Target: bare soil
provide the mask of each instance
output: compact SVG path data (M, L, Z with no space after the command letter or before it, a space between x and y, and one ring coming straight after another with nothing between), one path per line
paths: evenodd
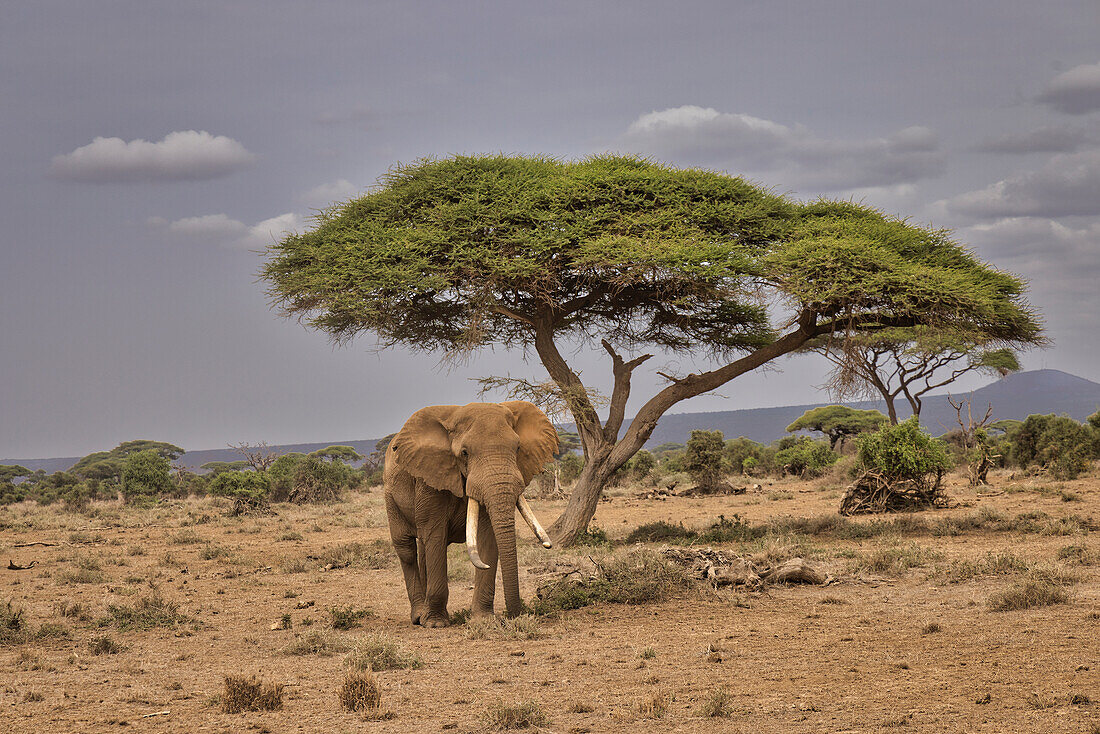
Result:
M486 731L493 710L530 701L546 718L543 731L803 732L1100 732L1100 478L1063 482L994 473L992 486L975 492L954 477L948 490L960 506L916 514L930 525L951 518L1045 512L1024 531L976 527L953 535L897 531L858 540L782 531L750 544L721 546L749 553L807 556L838 579L833 585L772 587L763 592L700 589L655 604L591 606L537 621L538 639L512 639L496 633L476 640L465 625L431 631L410 625L403 583L389 544L380 490L355 494L340 504L308 507L277 505L272 516L228 517L226 504L210 499L175 501L146 510L99 502L81 514L26 504L0 509L0 559L33 569L0 571L1 600L23 610L24 631L62 624L62 633L0 643L0 718L7 732L333 732ZM640 487L619 489L601 505L595 521L614 541L643 523L664 520L703 530L723 515L752 522L835 515L842 488L838 482L764 481L743 495L639 500ZM347 643L378 632L420 660L420 667L378 671L384 717L343 711L339 702L345 653L293 655L285 651L298 637L316 634ZM1056 575L1071 595L1067 603L1001 612L990 610L986 600L1026 578L1027 571L982 562L1005 556ZM226 675L252 675L283 686L283 707L279 710L223 714L221 698ZM140 630L108 625L109 608L132 606L155 590L192 621ZM543 550L521 523L524 596L531 598L538 580L531 572L549 555L599 554L606 549ZM452 555L451 611L469 607L472 576L461 554ZM331 609L373 612L347 631L333 631ZM532 505L547 525L563 503L534 500ZM90 643L107 634L123 651L94 655ZM718 690L727 694L722 717L701 715ZM893 552L901 565L874 563Z

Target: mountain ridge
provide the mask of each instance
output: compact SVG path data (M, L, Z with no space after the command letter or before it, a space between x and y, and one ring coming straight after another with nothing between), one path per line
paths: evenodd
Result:
M946 399L949 394L970 397L976 413L984 414L986 404L993 405L993 420L1010 418L1021 419L1033 413L1066 414L1079 421L1100 409L1100 384L1059 370L1043 369L1011 374L970 393L948 393L925 396L920 423L935 436L957 427L955 412ZM807 410L834 402L733 410L666 414L661 419L646 445L650 447L670 442L683 443L694 429L722 430L727 439L741 436L766 443L786 435L785 428ZM303 443L270 446L271 450L281 453L296 451L306 453L331 445L349 445L362 454L371 454L378 439L359 439L331 442ZM210 461L232 461L241 458L232 448L188 451L174 463L193 470ZM0 459L0 464L20 464L32 470L43 469L50 472L68 469L82 457L60 457L43 459ZM843 402L853 408L886 410L883 401ZM908 403L902 399L896 403L901 421L911 415ZM562 428L571 428L573 424L562 424Z

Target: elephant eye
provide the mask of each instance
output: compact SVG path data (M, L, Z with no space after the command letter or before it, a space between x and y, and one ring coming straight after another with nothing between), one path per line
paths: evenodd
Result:
M460 454L463 458L467 458L469 453L467 449L466 448L462 448L460 452Z

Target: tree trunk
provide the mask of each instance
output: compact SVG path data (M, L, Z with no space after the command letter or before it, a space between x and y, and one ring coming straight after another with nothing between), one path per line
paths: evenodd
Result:
M597 453L593 452L574 484L565 508L547 531L555 543L564 546L572 545L580 534L585 531L596 511L604 485L618 467L610 468L610 450Z

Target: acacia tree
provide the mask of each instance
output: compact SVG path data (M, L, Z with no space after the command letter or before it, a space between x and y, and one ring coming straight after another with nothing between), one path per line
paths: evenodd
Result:
M850 436L877 430L888 421L887 417L877 410L857 410L846 406L833 405L814 408L807 411L786 428L787 433L805 429L822 433L830 440L830 449L835 450L838 443Z
M570 408L586 460L564 511L548 530L557 541L570 544L591 520L605 482L645 444L662 415L678 402L710 391L819 337L922 324L946 324L1007 340L1034 336L1041 329L1022 296L1024 283L981 262L941 231L923 229L849 202L797 203L735 177L707 171L677 169L630 157L599 156L571 162L535 157L458 157L396 167L365 195L323 211L310 231L290 235L270 247L261 273L274 306L341 343L367 331L378 336L381 345L456 353L496 344L533 350ZM646 401L623 431L632 374L653 355L646 350L668 350L708 365L695 374L665 375L669 383ZM590 343L597 340L610 357L613 382L605 420L600 418L586 386L559 349L563 341ZM787 309L776 327L769 322L769 306Z
M904 395L914 415L920 416L923 396L932 390L950 384L966 374L973 372L1004 376L1021 369L1014 348L1043 345L1046 341L1038 330L1000 338L986 332L944 325L908 327L845 335L843 345L832 339L822 339L812 343L811 348L835 364L826 386L837 399L882 398L886 404L890 422L898 425L896 399Z

